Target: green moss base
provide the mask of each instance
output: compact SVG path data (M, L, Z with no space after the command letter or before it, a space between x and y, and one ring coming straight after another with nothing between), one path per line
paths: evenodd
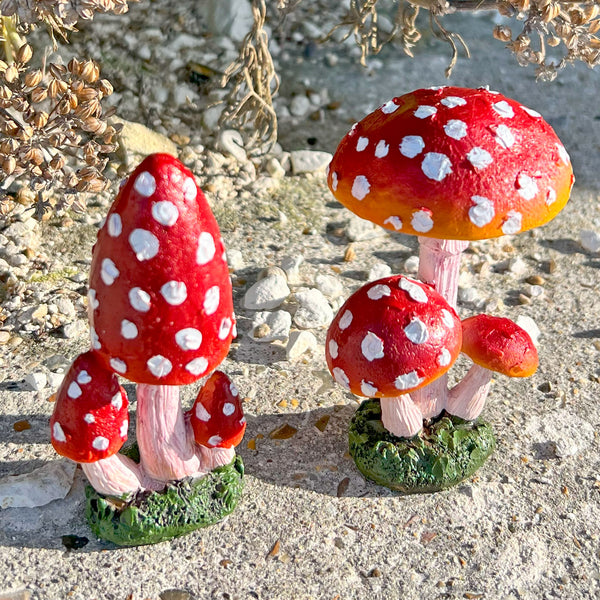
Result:
M241 457L237 456L229 465L217 468L199 480L185 479L168 485L163 492L144 492L125 503L101 495L88 485L86 489L86 516L93 532L100 538L122 546L129 546L158 543L216 523L232 512L238 503L242 493L244 468Z
M483 421L468 421L446 414L435 421L418 435L410 439L396 437L385 429L381 421L381 409L379 400L371 399L363 402L351 420L349 434L349 451L359 469L366 478L386 487L405 493L421 493L438 491L455 485L473 474L492 453L495 447L495 439L491 426Z

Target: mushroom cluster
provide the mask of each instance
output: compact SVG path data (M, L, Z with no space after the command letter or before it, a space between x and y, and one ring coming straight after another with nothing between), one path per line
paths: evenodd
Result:
M549 222L567 203L574 180L570 159L560 140L538 112L489 89L471 89L448 86L422 89L392 99L354 125L340 143L328 169L328 184L336 199L359 216L391 230L418 236L420 251L417 279L432 287L448 304L447 311L456 309L460 256L471 241L519 233ZM422 367L413 378L410 393L411 404L365 385L349 385L335 359L343 350L338 336L346 305L333 322L328 336L334 346L327 349L328 363L336 380L361 396L386 398L381 405L384 426L395 435L409 437L418 432L416 407L424 420L447 412L468 420L478 417L488 391L491 370L515 377L530 376L537 367L537 353L528 334L510 320L480 315L462 322L462 351L476 363L462 382L449 391L445 373L456 357L452 352L447 365L429 378ZM369 348L378 348L368 363L374 374L393 368L397 378L404 373L394 354L392 362L382 367L393 355L374 337ZM382 286L393 289L388 280L367 285L367 291ZM403 349L408 357L416 356L418 344ZM379 314L379 309L369 304L364 315ZM415 317L410 307L401 319L403 323ZM426 336L424 328L414 326L415 338ZM346 304L366 296L360 289ZM370 382L376 375L361 371L365 381ZM424 296L432 294L421 284L419 288ZM386 303L398 294L384 296Z
M231 287L223 240L207 202L190 171L170 155L158 154L147 157L128 179L112 205L94 247L89 286L88 303L92 349L76 358L56 395L55 409L51 419L51 442L58 453L80 463L93 488L103 494L121 496L144 490L160 490L174 480L200 477L216 467L231 463L246 426L238 391L225 374L217 371L207 380L191 410L184 414L179 398L179 386L191 383L215 370L227 354L235 329ZM128 436L128 399L116 376L137 383L137 417L136 428L140 463L118 453Z

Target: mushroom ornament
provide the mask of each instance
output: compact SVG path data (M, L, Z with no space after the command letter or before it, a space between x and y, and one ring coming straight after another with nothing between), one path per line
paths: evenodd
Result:
M231 444L226 453L194 436L191 413L183 413L178 388L210 374L225 358L235 331L231 287L224 246L216 221L191 172L170 155L157 154L147 157L128 178L111 207L94 247L89 282L88 305L92 349L76 359L59 392L51 424L51 441L58 452L81 463L94 489L88 491L88 519L97 535L123 545L157 542L215 522L233 510L241 494L243 467ZM137 384L137 460L116 453L127 437L127 398L117 381L119 376ZM229 394L227 408L239 434L233 442L240 442L245 426L239 395ZM212 384L216 372L199 392L205 403L217 403L224 397L221 388ZM222 435L219 425L230 431L230 422L215 422L214 436ZM218 380L228 377L219 371Z
M359 216L394 231L418 236L420 250L418 279L432 286L452 307L456 307L460 257L470 241L516 234L544 224L553 219L568 201L574 178L569 155L552 129L536 111L498 93L485 89L471 89L447 86L418 90L392 99L354 125L340 143L328 169L328 184L336 199ZM450 393L446 374L411 392L412 402L422 407L425 419L437 418L452 406L468 404L463 393L475 388L476 368L466 382Z

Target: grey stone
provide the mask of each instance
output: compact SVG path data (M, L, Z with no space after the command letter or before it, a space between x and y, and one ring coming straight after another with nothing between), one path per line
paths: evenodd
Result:
M68 317L72 317L76 315L76 310L74 305L72 301L68 298L64 297L61 297L56 300L56 307L60 313Z
M300 273L299 275L300 265L303 263L304 259L302 255L298 255L294 256L285 256L281 261L280 265L286 274L288 282L293 284L300 282Z
M62 334L65 339L75 339L86 335L88 326L86 322L82 319L78 319L69 323L64 324L62 330Z
M329 274L318 274L315 280L317 289L321 291L326 298L331 299L338 298L344 294L344 288L339 278Z
M404 265L403 272L410 274L417 274L419 267L419 256L410 256L405 260Z
M580 230L579 235L579 241L584 250L588 251L593 253L600 252L600 233L590 230Z
M290 294L290 290L287 284L286 278L278 274L273 274L259 280L247 290L243 302L244 308L252 310L271 310L281 305Z
M24 380L30 390L38 392L42 390L46 387L47 383L47 376L44 372L40 371L36 371L29 373L25 376Z
M305 330L302 331L294 331L290 333L288 343L286 349L286 356L288 360L295 360L310 350L314 350L319 346L316 337L312 332Z
M210 106L202 111L202 115L201 117L203 126L209 131L211 132L215 131L218 127L218 122L221 115L225 107L225 104L217 104L213 106Z
M306 115L311 109L311 105L310 101L306 95L297 95L292 98L289 109L291 114L295 116L302 117Z
M272 312L264 311L256 313L252 321L252 326L248 335L256 342L265 343L276 341L285 341L288 339L292 321L291 315L287 311L280 310Z
M238 42L242 40L252 27L253 23L251 4L248 0L206 0L203 6L205 21L210 32L217 35L226 36Z
M265 167L270 176L276 179L280 179L284 177L286 172L277 158L272 157L266 161Z
M50 372L47 376L47 383L49 388L56 391L61 384L64 378L65 373L58 373Z
M541 417L533 416L525 430L534 443L549 443L553 446L555 454L558 458L563 458L576 455L586 450L595 440L594 427L577 415L565 409L558 409Z
M391 276L392 274L392 270L390 266L385 263L377 263L369 270L368 277L368 281L373 281Z
M315 172L324 171L332 159L332 154L327 152L307 150L297 150L290 153L290 157L292 168L294 174L310 173Z
M314 288L306 289L307 288L296 291L295 296L299 306L294 316L294 323L299 327L303 329L317 328L324 327L330 324L333 319L333 310L324 295L320 290Z
M347 236L350 241L364 241L381 237L385 234L385 230L372 222L361 218L353 214L351 214L346 224L345 229L346 238Z
M230 269L234 271L234 272L243 269L245 265L245 262L241 251L235 248L231 248L226 250L227 256L227 261Z

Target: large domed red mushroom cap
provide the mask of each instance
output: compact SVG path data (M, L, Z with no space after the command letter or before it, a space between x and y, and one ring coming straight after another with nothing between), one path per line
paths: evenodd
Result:
M225 373L216 370L202 387L192 408L189 412L190 420L194 433L195 440L198 444L211 448L231 448L237 446L242 440L246 427L246 420L244 416L238 390Z
M128 401L124 390L119 385L116 375L105 368L95 353L89 351L77 357L67 373L56 395L55 407L50 421L52 445L58 453L79 463L90 463L109 457L117 453L127 439L128 421Z
M111 369L134 382L151 384L178 385L190 383L214 369L227 354L234 331L232 294L224 246L216 221L201 190L197 186L191 172L176 159L166 154L155 154L146 158L131 175L112 205L94 248L90 279L90 306L93 348Z
M391 100L356 124L341 142L329 166L328 184L336 198L354 213L391 230L441 239L477 240L518 233L548 222L561 210L568 200L573 181L572 167L566 150L552 129L537 112L497 93L482 89L443 87L417 90Z
M460 354L461 332L460 321L454 309L430 286L403 276L393 276L367 284L352 294L340 309L329 328L326 343L326 357L328 366L336 381L355 394L370 397L394 397L421 388L444 374Z
M475 363L490 370L512 377L527 377L536 372L538 365L538 357L537 350L531 338L527 332L511 320L506 318L481 314L462 320L463 341L462 346L462 352L469 356Z

